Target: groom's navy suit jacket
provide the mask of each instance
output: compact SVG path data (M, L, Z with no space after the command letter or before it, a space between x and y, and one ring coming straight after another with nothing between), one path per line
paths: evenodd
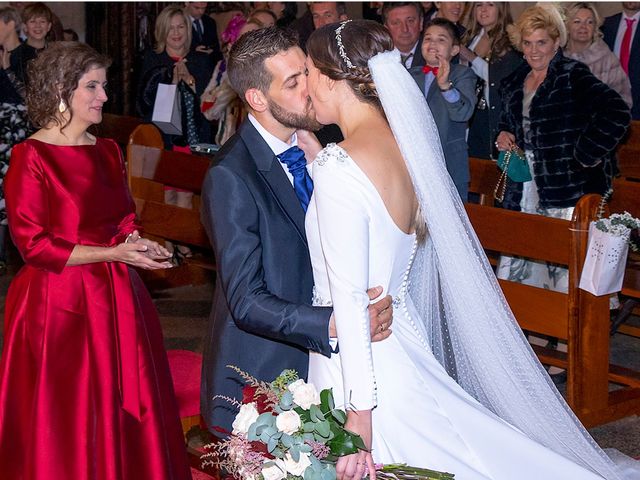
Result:
M328 328L331 309L311 307L313 278L304 225L304 212L292 186L277 158L248 119L225 144L205 177L202 192L202 221L212 243L218 268L214 298L205 345L202 371L201 410L209 428L221 427L229 431L237 410L222 399L213 400L214 395L223 395L241 400L243 381L226 365L234 365L261 380L271 381L286 368L296 369L302 377L306 377L308 368L308 349L329 355Z

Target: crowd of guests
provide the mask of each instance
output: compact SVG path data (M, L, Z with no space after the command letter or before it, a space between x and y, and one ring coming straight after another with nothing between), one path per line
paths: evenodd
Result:
M622 2L622 12L602 20L594 4L581 2L568 5L561 11L557 6L542 5L527 9L514 22L508 2L392 2L366 5L363 16L379 20L389 31L402 61L424 93L437 124L449 172L463 200L468 200L469 156L496 160L501 152L516 147L525 154L533 179L529 182L506 181L503 207L554 215L550 209L570 209L583 193L607 191L616 170L614 150L625 133L629 108L634 119L640 119L640 61L640 34L636 33L640 15L640 2ZM226 57L231 46L245 31L274 26L296 31L302 49L314 28L348 19L346 2L308 2L307 11L299 15L296 2L259 2L226 4L224 14L208 15L208 2L188 2L165 7L155 19L155 47L146 52L138 75L137 114L151 122L159 84L176 84L181 110L181 135L163 134L166 148L189 151L189 146L200 143L224 144L246 116L242 101L232 89L226 75ZM58 19L44 3L28 3L21 12L11 6L0 9L0 44L2 48L0 80L1 123L14 118L24 126L7 145L19 140L30 131L23 109L29 63L54 40L78 38L74 31L63 31ZM323 144L341 140L340 131L329 125L317 133ZM189 191L167 196L167 201L189 207ZM0 175L7 170L9 147L0 152ZM0 245L0 263L5 251Z
M547 88L555 81L561 58L574 59L587 66L588 77L609 88L634 112L633 119L638 119L636 98L640 89L636 63L628 60L640 54L640 35L634 35L640 8L639 2L623 2L623 12L602 22L594 4L581 2L568 5L561 16L556 7L531 9L514 22L508 2L388 2L368 9L365 15L379 20L389 31L405 65L423 91L436 119L449 171L462 197L466 201L469 177L468 156L497 160L501 138L508 134L518 136L514 125L505 126L512 108L522 109L522 99L515 91L522 88L522 75L537 79L527 91L526 108L532 107L531 120L536 126L543 102L557 103ZM296 4L288 2L261 2L229 4L225 22L217 24L206 14L207 2L188 2L183 9L171 5L161 13L156 22L156 49L146 55L140 78L138 112L149 121L159 82L177 83L182 97L183 136L164 136L168 147L205 143L223 144L235 131L245 115L242 102L230 86L226 74L226 54L238 37L247 31L274 25L297 31L302 49L314 28L347 19L346 2L309 2L307 11L298 16ZM589 116L579 99L589 88L570 73L567 87L573 94L573 103L563 105L561 113L578 133L607 130L600 122L607 122L618 111L616 102L599 116ZM624 133L623 127L614 137L594 166L590 163L570 167L571 171L584 169L592 177L604 175L605 181L591 179L581 193L606 190L616 166L612 154ZM545 144L525 144L519 136L516 141L502 145L511 148L511 143L524 150L529 146L536 189L545 191L547 187L536 175L549 160L541 156ZM550 43L552 50L537 65L538 51L528 57L524 51L530 40L522 40L534 31L552 31ZM323 143L341 140L340 132L330 126L317 133ZM513 201L514 185L508 184L505 206L518 209L519 201ZM169 25L174 20L183 23L184 35L172 37ZM544 142L555 136L538 132L531 141ZM574 124L574 118L591 118L589 125ZM631 20L629 32L625 36L627 20ZM547 198L547 192L539 192L542 199ZM566 63L573 70L576 62Z
M130 266L146 269L170 268L171 250L140 236L133 202L127 188L123 156L114 141L94 137L87 129L102 120L109 60L65 30L45 3L28 3L21 11L11 6L0 9L0 271L4 268L4 246L7 229L4 202L4 174L13 238L26 264L6 296L5 353L0 364L0 443L12 447L0 450L0 467L11 477L40 478L72 471L74 478L84 478L96 470L111 478L190 478L157 314L140 278ZM639 2L623 2L623 12L600 22L597 10L589 3L573 3L563 15L555 5L537 5L526 9L514 22L507 2L392 2L369 10L386 28L434 116L448 171L461 198L467 200L470 154L492 160L507 150L521 156L532 177L529 181L506 180L503 207L557 218L569 218L582 194L607 192L616 172L615 151L632 118L640 119ZM294 2L253 3L249 11L241 4L219 25L208 14L206 1L164 7L155 21L155 48L146 52L138 80L137 110L150 122L160 83L177 85L182 118L181 135L164 134L166 148L188 151L193 143L225 143L244 118L243 102L231 88L226 73L229 49L247 31L270 27L297 30L301 48L313 30L348 18L345 2L312 2L300 17ZM562 290L567 276L548 266L505 256L497 269L500 277ZM191 206L191 192L167 190L164 200L185 207ZM336 141L341 133L328 126L318 133L323 140Z

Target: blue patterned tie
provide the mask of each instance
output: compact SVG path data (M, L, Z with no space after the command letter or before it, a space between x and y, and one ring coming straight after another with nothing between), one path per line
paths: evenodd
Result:
M306 212L313 190L313 183L306 167L306 160L304 156L304 152L298 147L294 146L277 156L287 167L293 178L293 184L295 192L305 212Z

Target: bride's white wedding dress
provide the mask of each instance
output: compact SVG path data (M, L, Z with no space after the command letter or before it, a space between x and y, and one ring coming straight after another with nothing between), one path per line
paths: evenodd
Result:
M333 388L337 406L351 405L355 409L373 409L373 457L376 462L389 463L401 462L454 473L457 480L478 479L507 480L586 480L602 478L531 439L487 409L463 390L448 374L432 353L420 318L407 292L410 268L417 246L415 235L401 231L389 214L377 190L365 174L340 146L330 145L319 154L313 165L314 191L306 216L306 229L315 282L314 305L333 305L340 339L338 353L329 358L314 353L310 353L309 380L319 388ZM394 299L393 334L384 342L370 343L367 287L381 285Z

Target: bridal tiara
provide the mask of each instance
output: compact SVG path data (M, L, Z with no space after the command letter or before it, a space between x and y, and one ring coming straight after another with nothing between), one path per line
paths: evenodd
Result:
M343 44L342 39L341 33L347 23L351 22L350 18L349 20L342 21L335 31L336 42L338 47L339 54L349 69L354 69L356 68L347 55Z

